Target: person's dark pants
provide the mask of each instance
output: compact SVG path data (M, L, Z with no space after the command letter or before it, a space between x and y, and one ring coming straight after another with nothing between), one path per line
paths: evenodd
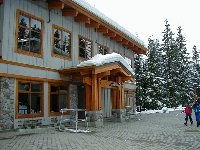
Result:
M189 117L191 123L193 123L192 116L191 118L191 114L186 114L185 121L187 122L185 123L186 125Z

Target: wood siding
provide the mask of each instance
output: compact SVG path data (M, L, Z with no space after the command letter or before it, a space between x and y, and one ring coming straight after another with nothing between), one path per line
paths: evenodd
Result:
M106 37L101 33L95 32L93 28L86 28L84 23L80 23L74 22L74 17L66 17L62 16L61 10L51 10L49 15L49 10L46 2L40 2L29 0L6 0L2 6L1 4L0 9L3 5L3 8L4 13L0 13L3 14L3 18L5 18L3 24L3 29L4 33L2 43L2 56L4 60L7 60L32 65L33 65L55 69L69 68L67 67L75 66L81 62L78 55L79 54L78 43L78 36L80 35L85 37L93 41L93 55L97 55L97 44L103 45L109 48L111 53L114 50L129 56L133 56L133 52L126 50L122 45L117 43L117 42ZM16 36L15 38L16 26L16 10L18 9L24 11L32 15L44 20L43 46L43 57L41 58L20 54L15 52ZM52 43L52 24L57 25L67 30L71 31L72 35L72 60L65 60L61 58L51 57ZM1 30L1 25L0 28Z

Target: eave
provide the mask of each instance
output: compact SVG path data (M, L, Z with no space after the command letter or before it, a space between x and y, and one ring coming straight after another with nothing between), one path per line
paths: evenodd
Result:
M133 51L134 53L139 54L146 54L148 50L147 48L138 42L138 41L131 37L126 33L118 29L113 25L109 23L104 19L99 17L95 14L85 8L79 4L72 0L47 0L49 8L50 9L61 9L62 11L62 15L65 16L70 16L74 17L74 21L76 22L80 22L85 23L85 27L90 28L94 28L96 32L100 32L101 33L105 36L110 37L111 40L114 40L125 47ZM36 0L38 1L43 1L45 0Z

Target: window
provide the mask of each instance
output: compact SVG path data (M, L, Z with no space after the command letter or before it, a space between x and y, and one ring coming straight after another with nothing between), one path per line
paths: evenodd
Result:
M71 58L71 33L68 31L62 28L55 25L52 26L53 34L53 45L52 56L64 58L64 59L67 58L67 59Z
M17 87L18 87L17 90L18 90L17 95L17 115L15 115L19 118L32 117L36 117L43 116L43 83L39 82L29 81L21 81L21 80L16 83L18 84Z
M89 59L92 57L92 41L81 36L79 36L79 56L80 58Z
M43 24L43 20L40 19L22 11L18 10L17 13L17 21L16 26L17 24L16 30L17 28L16 45L16 52L23 53L23 54L32 55L38 57L42 57L42 40Z
M65 108L69 108L69 101L68 97L69 95L68 90L68 86L59 85L51 84L50 87L50 109L49 107L50 111L50 115L57 115L61 114L60 111L60 109Z
M126 58L124 58L131 67L132 67L132 62L130 58L126 56L124 57Z
M98 49L98 53L104 55L108 54L109 53L109 49L105 46L99 44L97 45Z

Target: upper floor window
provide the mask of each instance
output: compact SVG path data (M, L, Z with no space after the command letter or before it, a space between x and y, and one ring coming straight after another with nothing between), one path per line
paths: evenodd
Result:
M80 58L89 59L92 57L92 41L88 39L81 36L79 36L79 56Z
M126 58L124 58L130 66L132 66L132 62L130 58L126 56L124 57Z
M105 46L99 44L97 45L98 49L98 53L104 55L108 54L109 52L109 48Z
M67 30L62 28L55 25L52 26L53 32L53 45L52 56L66 58L71 58L71 33Z
M17 118L36 117L43 116L43 83L41 82L33 81L29 81L19 80L17 83L17 100L16 104L17 104L16 110L16 114Z
M20 10L17 10L17 14L16 33L16 52L23 53L23 54L32 55L37 57L41 57L42 55L42 42L43 24L43 20Z

